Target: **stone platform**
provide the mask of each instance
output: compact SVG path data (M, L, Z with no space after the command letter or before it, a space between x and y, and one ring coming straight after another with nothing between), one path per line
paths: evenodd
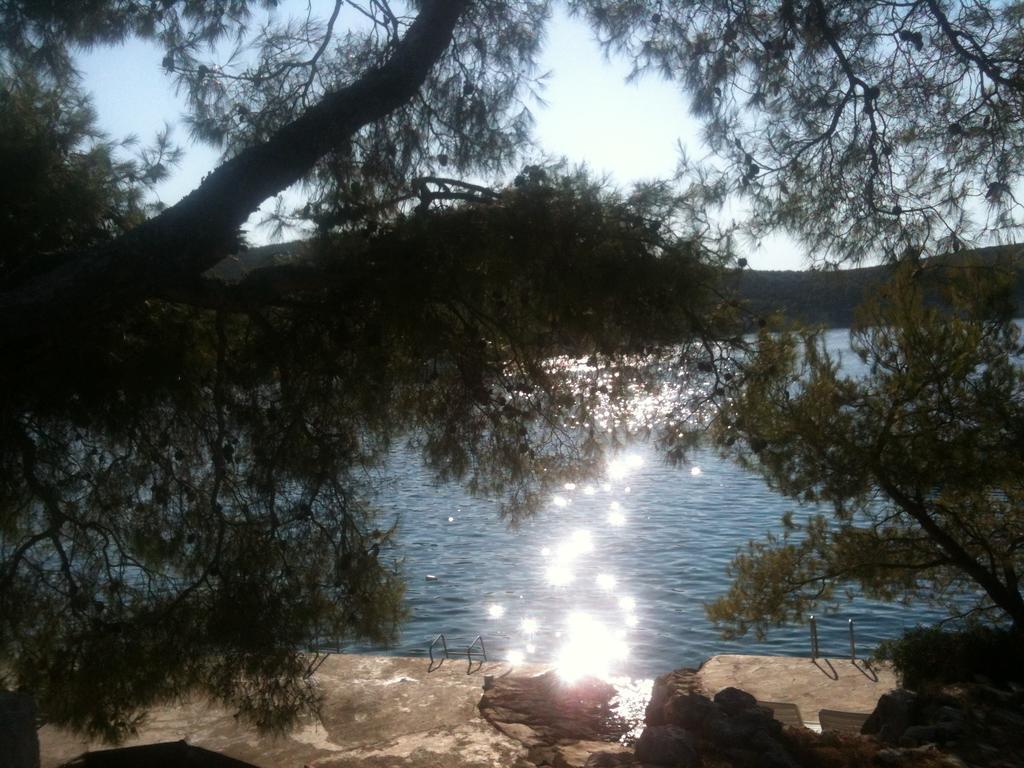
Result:
M324 662L315 675L325 694L322 724L310 722L281 738L263 737L235 719L231 712L200 701L155 709L137 736L127 741L124 746L180 740L266 768L346 768L357 766L372 768L507 768L531 768L521 743L501 733L480 716L478 709L485 674L499 677L512 671L507 663L474 663L473 674L467 674L467 660L450 659L428 674L428 659L357 655L333 655ZM86 751L110 748L100 743L91 743L48 725L40 730L41 768L55 768ZM516 669L516 674L533 674L545 668L525 665Z
M898 685L896 677L888 666L876 664L869 666L861 659L738 655L719 655L709 659L698 669L697 680L708 696L730 686L746 691L761 701L786 702L798 705L806 725L818 726L818 711L824 708L849 712L868 713L873 711L880 696Z

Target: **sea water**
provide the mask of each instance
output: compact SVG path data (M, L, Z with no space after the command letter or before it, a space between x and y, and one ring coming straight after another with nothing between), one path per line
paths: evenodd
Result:
M389 481L377 501L384 522L398 522L396 554L406 579L409 616L392 648L353 646L348 651L424 655L435 636L443 632L452 655L463 652L479 634L489 658L557 663L568 675L591 673L648 677L722 653L810 655L809 627L798 625L773 629L763 641L751 636L726 641L708 619L703 606L728 590L727 566L739 548L771 531L781 532L781 516L792 511L796 520L828 509L797 503L770 490L761 478L708 450L696 451L683 466L670 466L650 445L636 444L620 455L603 483L566 487L552 497L543 512L512 530L499 518L496 501L471 498L457 484L437 485L412 452L397 452L388 469ZM850 655L849 619L853 619L857 654L867 656L880 640L898 635L903 630L941 617L929 609L881 603L855 595L831 614L817 616L820 653L833 657ZM830 331L829 346L846 347L847 331Z

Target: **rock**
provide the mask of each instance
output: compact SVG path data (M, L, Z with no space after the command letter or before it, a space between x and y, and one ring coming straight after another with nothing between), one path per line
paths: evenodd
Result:
M714 717L717 712L715 704L705 696L693 692L672 697L663 707L664 724L678 725L691 731L701 730L706 722Z
M1019 731L1024 731L1024 714L1001 708L994 708L989 711L989 718L993 723Z
M517 723L529 726L539 738L550 744L577 741L602 741L615 743L630 730L630 725L619 718L612 704L616 691L613 686L595 679L585 679L572 684L564 683L554 671L535 676L508 675L495 678L491 687L485 691L478 706L483 717L500 729L509 724Z
M963 725L966 716L961 708L946 705L938 708L934 714L934 718L937 722L945 724L957 723Z
M800 764L780 746L778 748L760 752L757 756L754 765L758 768L802 768Z
M655 680L652 689L651 697L645 709L645 723L648 725L666 725L664 708L669 696L669 683L672 673L667 674L658 676Z
M923 764L930 767L945 766L949 768L966 768L966 764L957 756L939 751L932 745L913 748L885 748L875 752L874 761L876 765L892 768L897 768L901 766L915 766Z
M927 744L937 744L945 741L944 731L940 725L915 725L905 729L899 739L900 746L907 747L912 747L921 746Z
M625 768L635 765L635 760L631 752L620 752L601 751L592 753L584 764L584 768Z
M603 768L607 766L630 766L634 764L633 749L619 742L633 727L619 715L611 704L617 692L613 686L595 679L585 679L572 684L565 683L553 671L534 676L509 674L494 678L490 686L485 689L478 706L482 716L496 728L525 747L528 759L534 765L555 768Z
M550 763L557 768L616 768L634 765L633 749L622 745L615 745L604 742L581 741L566 744L562 743L554 746Z
M975 688L976 693L982 693L990 702L1006 705L1011 705L1014 701L1014 693L1002 690L989 684L978 684Z
M539 745L529 748L527 753L529 761L533 764L539 766L550 766L555 765L557 760L560 758L556 747L552 745Z
M654 765L671 766L678 768L695 768L698 764L698 755L693 735L677 725L661 725L646 727L636 746L636 757L641 763Z
M705 731L707 738L721 748L725 749L750 742L761 733L770 740L777 738L782 732L783 726L771 716L770 710L754 706L731 717L723 717L708 721L708 726Z
M32 697L25 694L0 691L0 755L4 756L0 761L10 768L38 768L40 761L39 744L36 730L34 704Z
M861 733L875 735L881 740L887 743L894 744L898 743L905 730L914 722L918 701L917 695L904 689L896 689L885 694L880 697L875 709L862 726Z
M878 765L885 766L898 766L902 764L905 759L903 750L891 748L886 748L878 751L874 756L874 760Z
M677 697L690 695L696 691L696 670L689 668L681 668L660 676L654 682L651 696L645 711L645 724L650 725L665 725L671 722L666 706Z
M545 742L537 733L534 729L527 725L520 723L504 723L494 724L498 730L513 739L519 742L528 749L539 746L543 746Z
M733 687L728 687L715 694L714 699L714 703L720 707L727 715L732 716L742 711L757 706L757 700L749 693Z
M757 722L761 730L776 738L781 735L784 729L782 723L775 719L773 711L769 708L758 705L756 707L741 713L737 717Z

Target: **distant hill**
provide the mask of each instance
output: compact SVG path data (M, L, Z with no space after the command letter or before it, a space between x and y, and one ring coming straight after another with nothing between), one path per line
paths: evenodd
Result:
M856 307L872 292L889 279L893 269L891 265L829 271L817 270L792 271L730 270L725 277L725 287L743 301L754 317L766 317L777 312L788 318L810 324L831 327L848 327L853 322ZM224 260L207 273L227 282L242 280L250 272L266 267L298 262L303 258L301 241L255 247ZM1019 316L1024 316L1024 244L979 249L961 254L947 260L980 259L985 261L1014 264L1018 272L1016 299Z
M847 327L853 322L856 307L872 292L889 279L894 268L890 265L828 271L809 270L794 271L734 270L727 276L727 286L737 294L755 316L767 316L777 312L788 318L811 324L832 327ZM1012 264L1016 267L1018 275L1016 298L1018 316L1024 316L1024 244L979 249L957 256L957 261L968 258Z

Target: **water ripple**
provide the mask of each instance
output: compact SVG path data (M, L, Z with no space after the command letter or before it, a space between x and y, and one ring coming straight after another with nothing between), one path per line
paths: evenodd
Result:
M484 636L490 656L506 658L511 654L529 661L555 661L561 656L607 667L606 672L644 678L724 652L806 655L809 647L806 627L781 628L762 643L752 639L724 642L704 615L703 604L727 590L725 567L740 545L778 527L783 513L792 509L800 516L815 512L770 492L763 481L708 452L694 455L700 474L668 467L651 449L640 446L632 454L638 457L610 486L586 493L580 488L559 494L571 504L553 501L542 514L511 531L497 518L494 502L470 499L458 486L435 486L412 455L395 455L391 475L396 478L381 506L400 521L397 543L408 585L407 598L411 614L392 653L420 656L435 633L446 633L451 650L466 646L478 633ZM857 598L837 617L820 621L819 632L823 652L834 656L848 653L847 618L856 618L861 651L909 626L930 618L930 614ZM608 520L613 501L626 521L621 525ZM534 622L527 633L523 628L526 618ZM363 645L350 650L380 651Z

